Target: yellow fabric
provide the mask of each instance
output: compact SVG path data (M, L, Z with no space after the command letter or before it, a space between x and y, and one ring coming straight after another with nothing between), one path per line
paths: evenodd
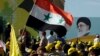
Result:
M89 46L89 50L90 52L93 48L94 49L92 45L90 48Z
M72 47L73 48L69 48L68 51L68 55L69 55L76 51L76 49Z
M57 41L57 44L62 44L62 42L61 41Z
M83 42L79 41L78 44L81 44Z
M59 49L61 46L62 42L61 41L57 41L56 46L55 44L55 49Z
M89 46L89 51L93 49L100 48L100 42L96 42L98 43L94 43L94 45L90 47Z
M77 50L79 56L83 56L81 51L79 50Z
M22 56L19 48L18 43L16 38L15 33L13 26L11 26L10 39L10 51L9 56Z
M92 45L92 42L90 40L87 45Z
M62 46L60 44L56 44L55 47L55 49L58 49Z
M75 42L72 42L71 45L72 48L75 44Z
M9 43L9 41L7 41L6 44L7 46Z
M100 48L100 42L96 42L98 43L94 43L93 47L96 48Z
M54 45L53 43L49 43L49 45L48 43L46 47L45 47L47 51L49 51L50 52Z
M9 49L9 41L7 41L6 44L6 48Z
M28 49L27 52L30 53L32 52L32 49Z

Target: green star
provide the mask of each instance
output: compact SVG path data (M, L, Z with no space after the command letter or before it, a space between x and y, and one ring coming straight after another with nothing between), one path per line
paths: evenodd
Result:
M50 18L50 13L46 14L48 15L44 15L45 17L45 19L43 19L48 21L51 17Z
M63 19L61 19L60 18L59 23L62 23L63 21Z

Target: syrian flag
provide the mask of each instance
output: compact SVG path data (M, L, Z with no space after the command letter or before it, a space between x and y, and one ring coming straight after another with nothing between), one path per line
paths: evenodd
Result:
M35 5L33 7L30 13L30 15L27 21L26 25L35 29L39 30L40 31L53 30L55 33L56 31L56 34L60 37L64 36L64 34L65 36L68 29L72 24L73 20L73 18L71 14L67 12L67 13L63 11L63 10L51 3L50 2L49 0L37 0Z

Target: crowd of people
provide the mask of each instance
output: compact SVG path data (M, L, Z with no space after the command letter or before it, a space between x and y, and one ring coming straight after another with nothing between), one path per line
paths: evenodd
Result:
M35 38L32 36L31 35L27 30L28 29L24 28L19 30L19 35L17 36L17 40L22 56L100 56L100 36L99 34L95 36L94 41L82 42L84 41L78 40L74 41L70 41L70 42L65 40L64 38L59 36L60 35L56 35L54 31L51 30L50 32L42 31L39 36ZM0 56L9 56L9 52L11 47L10 46L10 39L11 25L9 24L7 24L4 32L0 32L0 38L2 34L4 38L4 40L0 39ZM84 17L81 17L77 22L77 26L79 30L79 34L78 37L83 36L87 36L89 33L89 31L91 27L91 23L89 19ZM83 18L87 20L82 20ZM49 33L48 37L47 35ZM0 31L2 31L1 29ZM81 34L82 32L82 36Z
M20 49L20 50L22 54L22 56L99 56L100 54L100 35L96 35L94 41L84 42L80 41L72 42L74 41L68 42L61 37L55 35L53 31L50 31L50 34L47 38L46 33L45 31L41 33L43 35L39 36L39 39L38 40L31 36L29 32L28 33L27 29L23 28L25 29L22 29L18 32L20 33L18 37L18 42ZM10 47L9 46L9 40L10 42L9 38L7 38L6 43L6 55L9 56L9 48L12 48Z

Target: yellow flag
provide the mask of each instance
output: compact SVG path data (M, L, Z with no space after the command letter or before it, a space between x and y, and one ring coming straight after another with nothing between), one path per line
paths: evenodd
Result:
M9 56L22 56L19 48L18 43L16 38L14 29L12 25L11 26L10 38L10 51Z

